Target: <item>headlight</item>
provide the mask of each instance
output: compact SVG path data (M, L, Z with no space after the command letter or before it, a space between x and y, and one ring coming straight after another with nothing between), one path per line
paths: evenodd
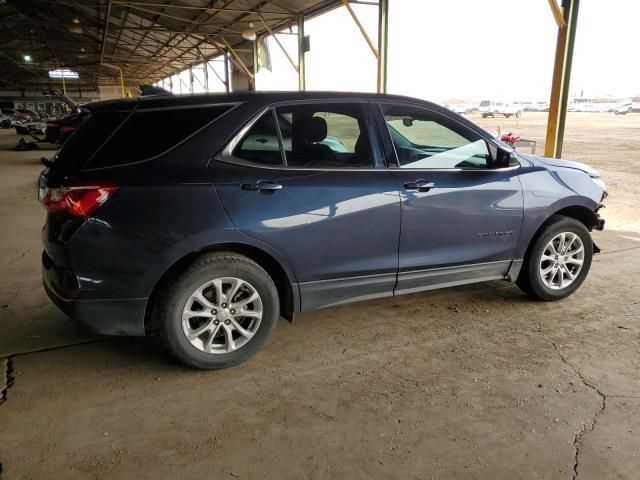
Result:
M601 177L591 177L592 181L597 185L605 192L607 191L605 183Z

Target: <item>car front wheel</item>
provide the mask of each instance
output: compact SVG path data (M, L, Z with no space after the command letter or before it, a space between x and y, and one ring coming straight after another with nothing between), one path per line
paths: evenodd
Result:
M524 291L535 298L546 301L557 300L565 298L577 290L585 279L591 266L593 250L593 243L589 232L583 224L575 219L561 216L554 216L547 224L542 232L531 247L525 258L523 267L516 282Z
M163 289L159 297L157 312L161 335L168 350L181 362L189 366L202 369L216 369L230 367L243 362L255 354L264 344L275 328L279 315L279 300L276 286L266 271L257 264L244 256L224 252L207 254L200 257L181 275Z

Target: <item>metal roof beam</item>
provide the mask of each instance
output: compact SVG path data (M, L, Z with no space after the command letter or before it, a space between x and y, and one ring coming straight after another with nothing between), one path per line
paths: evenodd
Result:
M102 63L104 56L106 43L106 39L108 34L110 15L111 17L112 0L108 0L107 9L106 9L102 39L102 42L99 62Z
M217 12L226 12L252 14L265 14L269 15L290 17L295 15L295 12L280 12L269 10L263 10L232 8L224 7L220 8L210 7L201 7L178 4L169 4L171 5L155 3L138 2L123 0L113 0L114 4L130 6L131 7L167 7L176 9L197 10Z

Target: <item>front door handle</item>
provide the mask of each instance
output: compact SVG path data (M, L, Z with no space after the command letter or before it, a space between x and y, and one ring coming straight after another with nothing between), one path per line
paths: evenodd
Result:
M271 193L280 190L283 188L281 184L271 181L260 180L255 183L242 183L240 187L244 190L254 191L271 192Z
M435 187L434 183L423 180L420 179L412 182L408 182L403 185L406 190L416 190L420 192L428 192L430 189Z

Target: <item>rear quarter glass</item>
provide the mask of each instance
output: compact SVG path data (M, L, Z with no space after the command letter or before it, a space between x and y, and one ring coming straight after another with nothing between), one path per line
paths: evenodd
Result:
M209 106L186 108L173 108L154 109L135 111L115 132L87 164L85 168L89 169L110 167L143 161L153 158L167 152L218 118L233 107L231 105L215 105Z

